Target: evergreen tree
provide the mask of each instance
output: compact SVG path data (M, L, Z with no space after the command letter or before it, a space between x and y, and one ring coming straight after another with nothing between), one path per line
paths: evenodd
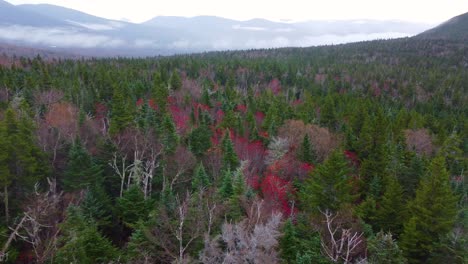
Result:
M308 134L305 134L305 135L302 142L300 150L301 151L300 160L309 164L312 164L316 162L316 154L312 144L311 145L310 139Z
M146 220L149 214L151 207L151 200L145 200L143 193L138 186L132 185L129 189L124 192L123 196L117 199L116 204L117 213L121 220L128 226L133 228L139 220Z
M190 150L198 157L201 157L211 146L211 140L212 132L206 125L202 124L200 126L192 130L188 137L189 145Z
M403 190L401 186L398 182L394 177L389 177L386 186L386 190L379 204L380 205L377 211L376 216L375 222L378 228L386 232L390 232L397 235L397 236L401 234L403 226L406 216L406 207L405 202L403 196Z
M411 263L425 263L429 260L430 252L435 252L440 248L439 239L450 231L455 220L456 212L456 204L457 198L453 193L449 184L449 176L445 166L445 158L440 156L433 159L430 166L428 175L421 182L416 192L416 196L410 207L410 214L409 219L404 226L404 230L401 239L401 246L406 256Z
M110 228L112 223L112 210L113 206L109 197L105 192L104 188L98 183L94 185L89 187L80 205L81 210L84 217L88 219L92 219L96 224L98 228Z
M78 138L72 145L70 149L68 157L69 159L65 172L64 179L63 178L64 190L71 191L84 188L99 182L102 180L102 170L99 165L95 164L91 157Z
M171 76L170 81L171 89L176 90L180 89L182 86L182 81L178 72L176 71L174 71Z
M229 168L223 172L223 174L221 186L219 190L220 195L224 198L231 198L234 192L233 188L233 184L232 173L230 169Z
M311 211L318 213L318 209L323 211L327 209L335 211L345 204L352 202L354 198L351 192L352 188L350 180L348 164L343 154L340 150L335 150L324 163L318 166L313 172L310 178L308 178L304 184L304 187L300 194L300 197L304 206Z
M62 244L59 248L54 259L58 263L82 263L86 264L101 263L107 263L115 261L119 258L119 250L113 246L110 241L102 236L99 232L94 222L85 218L77 207L72 207L68 209L66 222L62 225L63 234L59 241Z
M133 121L132 107L131 103L129 99L128 92L122 85L117 85L114 89L114 91L111 103L111 119L110 123L109 132L112 136L120 132L129 126Z
M204 164L200 162L196 169L195 170L194 176L192 182L192 188L195 192L196 191L202 188L208 187L210 184L210 180L207 174L203 165Z
M391 233L386 234L383 232L379 232L376 236L369 239L368 242L368 249L369 255L368 262L371 264L378 264L382 263L395 264L405 264L406 260L403 256L403 254L401 250L393 239Z
M232 141L230 137L230 133L229 130L227 130L221 142L221 146L223 155L223 170L235 171L234 170L238 167L239 163L238 157L234 149L234 146Z
M176 128L174 122L172 118L169 114L165 114L163 118L160 136L164 147L165 152L168 154L173 154L176 149L179 143L179 136L177 135Z
M167 99L169 95L169 91L167 88L167 86L162 79L161 75L158 71L154 76L153 81L152 98L154 98L160 113L166 113L167 109Z
M293 263L293 260L295 260L298 253L296 237L297 237L296 230L290 218L285 223L283 227L283 234L280 239L279 242L280 254L282 259L287 263Z

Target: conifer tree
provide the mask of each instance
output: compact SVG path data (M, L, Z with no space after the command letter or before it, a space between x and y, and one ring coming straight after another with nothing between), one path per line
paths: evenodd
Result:
M176 128L174 122L172 118L169 114L165 114L162 123L160 136L166 153L171 154L175 151L177 146L179 143L179 136L177 135Z
M167 99L169 95L169 91L167 88L167 86L162 79L161 74L158 72L154 74L153 82L152 97L154 98L160 113L166 113L167 109Z
M211 137L212 133L210 129L205 125L204 124L200 124L200 126L192 130L192 131L189 135L188 139L189 143L189 148L192 152L194 154L198 157L201 157L211 146Z
M391 233L385 233L381 231L374 236L368 240L368 246L369 256L368 260L369 264L378 264L382 263L397 264L405 264L406 260L403 256L402 250L398 247L397 242L393 238Z
M54 260L58 263L77 263L77 262L86 264L99 263L107 263L115 261L119 258L119 254L118 249L115 248L108 239L104 238L99 232L95 223L91 220L83 216L81 210L76 207L69 207L67 214L67 219L62 228L63 232L62 236L59 241L61 245L58 250Z
M117 85L114 89L111 105L111 120L109 130L110 135L114 135L120 132L126 128L131 124L133 120L133 116L131 111L132 107L128 95L128 93L125 88L121 85Z
M300 157L301 161L311 164L315 163L316 161L316 154L312 144L311 145L310 139L308 134L306 133L304 137L301 146L301 150L300 148L301 153Z
M234 146L232 141L230 137L230 133L229 130L227 130L221 142L221 146L223 155L223 170L225 170L234 171L237 167L239 164L239 160L237 155L234 149Z
M402 187L397 180L393 177L389 177L386 184L386 189L384 194L379 204L380 205L377 211L375 221L378 228L386 232L390 232L398 236L402 233L403 223L406 217L406 205L404 200L403 191Z
M352 202L354 198L351 192L352 188L350 180L348 164L343 154L340 150L335 150L324 163L320 165L315 169L310 177L306 181L303 189L300 194L301 199L304 206L311 211L317 213L321 210L323 211L327 209L335 211L345 204Z
M433 159L430 166L428 174L421 182L416 192L416 196L410 207L410 213L409 220L405 223L403 233L401 237L401 246L405 255L411 263L425 263L429 260L430 252L434 252L438 250L440 246L438 242L440 238L448 233L451 229L455 220L456 212L456 203L457 199L450 187L449 182L449 176L445 166L445 158L440 156Z
M180 89L182 86L182 81L180 75L177 71L174 71L171 76L170 81L171 89L176 90Z
M219 189L219 194L220 192L221 197L226 198L231 198L234 192L233 188L233 184L232 173L230 169L228 167L228 169L224 171L222 179L221 186Z
M196 169L195 170L194 176L192 182L192 188L195 192L196 191L202 188L208 187L210 184L210 180L203 165L204 164L200 162Z
M133 228L139 220L146 220L150 211L151 207L151 200L149 199L145 200L144 194L137 185L132 185L129 189L124 192L123 196L117 199L116 206L117 211L118 215L123 222L128 226Z
M69 152L68 156L69 160L67 164L63 181L64 187L65 190L70 191L85 188L101 181L102 179L102 170L99 165L95 164L91 157L78 138L72 145Z

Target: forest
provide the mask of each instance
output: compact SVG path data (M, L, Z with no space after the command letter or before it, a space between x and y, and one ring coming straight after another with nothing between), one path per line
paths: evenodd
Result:
M1 56L0 75L0 263L212 263L468 263L466 170L468 166L468 43L463 41L404 38L317 47L215 52L150 58L76 59Z

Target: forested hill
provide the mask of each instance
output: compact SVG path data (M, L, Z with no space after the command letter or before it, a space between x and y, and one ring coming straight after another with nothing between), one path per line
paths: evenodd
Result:
M468 40L468 13L463 14L453 18L434 28L417 35L417 38L428 39L447 39Z
M370 263L466 263L467 186L465 181L468 147L468 42L449 39L433 40L406 38L389 41L375 41L333 46L208 53L193 55L140 59L53 60L18 58L12 63L0 66L0 188L2 195L0 222L0 258L11 263L360 263L366 260Z

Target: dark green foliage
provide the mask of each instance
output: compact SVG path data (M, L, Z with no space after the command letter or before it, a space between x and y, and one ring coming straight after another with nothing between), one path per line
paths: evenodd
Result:
M160 113L165 113L167 110L167 98L169 95L169 91L166 84L163 80L160 73L158 72L154 74L153 81L152 93L151 95L153 99L154 97L157 106Z
M195 170L194 175L192 181L192 189L195 191L208 187L210 184L210 179L206 172L205 168L203 165L203 163L200 163Z
M228 131L227 130L221 142L221 146L223 155L223 170L227 170L234 171L237 167L239 165L239 161L236 152L235 152L233 143L230 137L230 132Z
M63 181L64 189L68 191L72 191L85 188L100 182L102 179L102 170L99 165L95 164L91 157L78 138L72 145L69 152L68 157L68 161Z
M83 216L95 222L98 228L110 228L112 224L112 220L113 214L112 210L113 208L112 204L102 185L97 183L89 187L80 205Z
M111 135L115 135L131 125L132 121L133 123L132 103L129 98L127 89L125 89L123 85L117 85L114 89L111 106L111 119L110 123L109 132Z
M129 189L125 191L122 197L117 199L116 204L117 215L124 223L130 227L134 227L136 223L140 220L146 220L151 209L152 205L152 200L145 200L143 192L136 185L132 185Z
M192 130L192 131L189 135L189 147L192 152L193 153L198 157L202 156L211 146L211 140L210 140L212 133L210 129L205 125L202 125L198 127Z
M311 229L304 222L304 220L301 216L298 220L296 226L289 218L285 223L282 232L283 233L279 241L280 255L283 263L303 263L312 264L310 263L325 264L330 263L326 257L321 254L321 242L319 234Z
M371 264L389 263L390 264L403 264L407 263L406 259L404 258L401 250L398 246L396 241L392 238L392 234L390 233L379 232L373 237L368 240L368 255L369 253L368 262Z
M312 164L316 163L316 159L317 159L315 150L313 146L310 141L309 135L307 134L306 134L301 145L300 152L300 157L301 161L311 164Z
M162 123L160 135L162 143L163 144L165 153L170 154L174 153L178 144L179 144L179 137L176 131L176 128L174 122L172 118L169 114L165 114L163 118Z
M406 211L406 206L403 194L403 190L401 186L398 182L394 177L389 177L386 184L386 189L384 193L379 204L375 219L377 230L382 230L385 232L389 232L398 236L401 234L403 227L403 222L405 221L407 212Z
M67 216L67 220L63 225L62 229L64 232L60 241L61 244L54 259L55 263L87 263L91 264L98 263L107 263L112 261L116 261L119 257L119 251L111 243L108 239L104 238L99 232L94 222L83 216L79 208L72 207L68 209Z
M176 72L173 72L170 79L170 83L171 89L176 90L180 89L182 86L182 81L179 73L175 71Z
M340 150L335 150L328 158L325 162L317 167L306 181L300 195L302 205L308 210L317 213L321 210L323 211L327 209L335 211L344 205L352 202L354 198L351 192L352 188L352 182L349 173L348 163Z
M225 198L229 198L234 194L233 183L233 176L231 171L229 170L231 169L228 169L223 172L221 185L219 191L221 197Z
M416 196L410 207L410 214L409 219L404 226L404 231L401 237L401 246L410 263L423 263L429 260L430 252L435 252L440 248L439 239L447 234L451 229L455 220L457 199L453 193L449 184L449 178L447 170L445 168L445 158L440 156L433 159L425 179L422 180L416 192Z

